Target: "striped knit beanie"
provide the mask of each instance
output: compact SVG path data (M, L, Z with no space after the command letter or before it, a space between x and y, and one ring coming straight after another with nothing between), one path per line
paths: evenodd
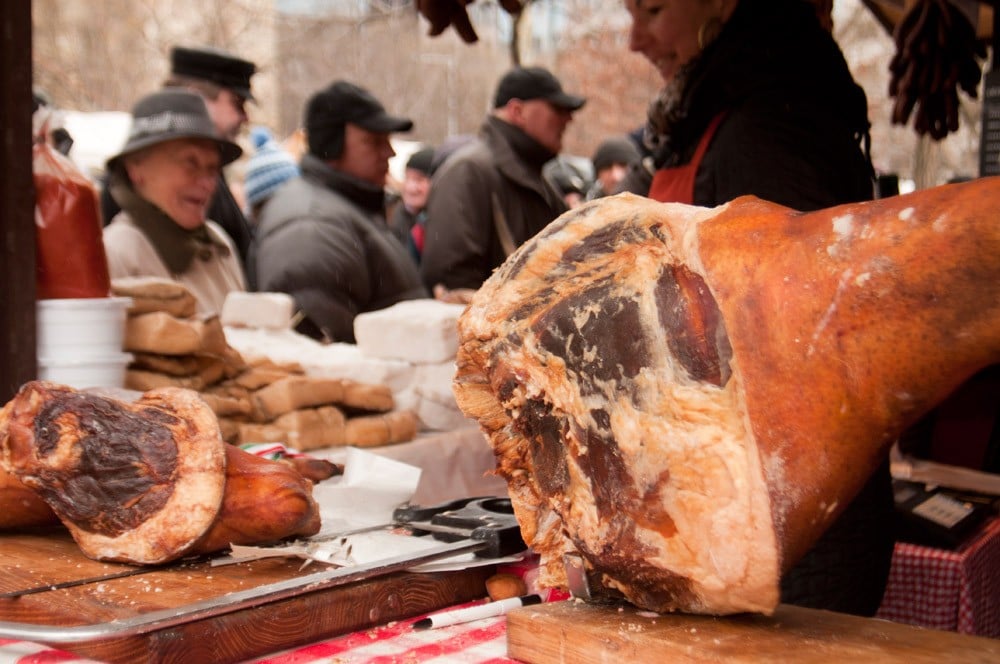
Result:
M268 130L263 127L256 127L250 132L255 151L248 161L245 173L245 194L248 205L253 206L271 196L280 185L299 174L299 169L292 156L277 144Z

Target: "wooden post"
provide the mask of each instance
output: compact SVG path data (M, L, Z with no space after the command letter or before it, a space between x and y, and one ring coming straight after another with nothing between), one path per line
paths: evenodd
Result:
M9 400L21 384L37 377L35 297L35 226L33 221L34 195L31 164L32 68L31 0L7 0L0 5L0 61L0 88L5 92L0 98L0 185L0 311L0 405Z

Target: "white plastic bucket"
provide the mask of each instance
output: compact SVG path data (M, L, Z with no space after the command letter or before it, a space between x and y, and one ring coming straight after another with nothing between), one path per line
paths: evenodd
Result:
M133 300L127 297L109 297L103 298L69 299L50 299L37 301L37 357L49 360L106 357L122 353L126 313Z
M108 387L123 388L125 383L125 373L127 365L133 359L131 354L119 352L111 355L73 358L62 357L54 358L39 358L38 363L39 379L64 384L79 389L94 387Z

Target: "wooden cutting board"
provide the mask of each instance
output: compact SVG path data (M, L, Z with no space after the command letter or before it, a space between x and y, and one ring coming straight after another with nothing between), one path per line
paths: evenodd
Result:
M235 662L432 611L485 596L485 580L496 571L494 565L455 572L427 574L399 573L310 593L137 636L73 643L50 643L54 647L106 662ZM182 562L141 575L0 600L0 621L55 626L72 626L104 623L153 611L172 608L306 575L326 568L315 563L304 569L300 559L273 558L211 568L208 563L190 564ZM0 593L133 569L127 565L100 563L84 557L66 530L55 528L27 534L0 534Z
M747 614L724 617L699 616L680 614L658 615L631 607L601 606L570 600L518 609L507 615L508 656L531 664L648 663L741 662L868 662L947 663L1000 661L1000 641L908 626L897 623L781 604L772 617Z

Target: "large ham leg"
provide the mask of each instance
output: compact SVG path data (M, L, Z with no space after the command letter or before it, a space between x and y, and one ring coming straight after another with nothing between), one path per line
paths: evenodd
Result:
M43 499L70 531L83 552L91 558L143 564L164 563L187 554L214 551L233 543L246 544L268 542L295 535L310 535L319 530L319 511L311 493L311 483L292 466L255 457L222 441L214 412L192 391L168 387L147 392L136 402L124 402L37 380L24 385L3 410L0 419L0 466Z
M863 485L898 434L977 370L1000 360L1000 179L985 180L803 214L747 196L713 209L655 202L624 194L568 212L517 251L483 286L459 322L460 344L455 390L459 404L488 434L526 539L542 556L544 583L566 585L562 554L580 553L594 583L617 591L644 608L712 613L771 612L777 604L779 579L818 538Z

